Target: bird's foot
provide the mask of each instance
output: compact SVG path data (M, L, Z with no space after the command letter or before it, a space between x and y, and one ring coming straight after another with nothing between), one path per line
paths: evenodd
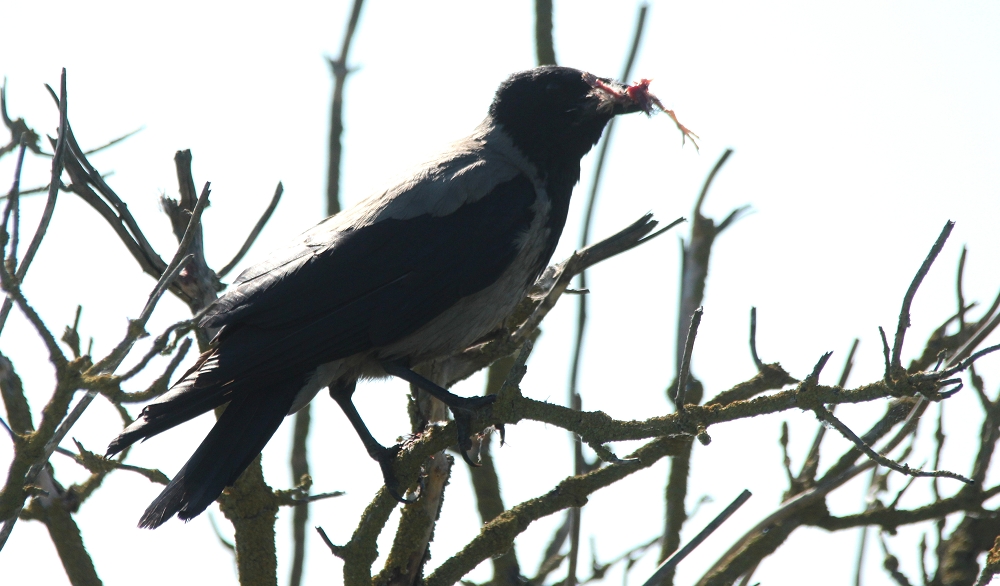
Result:
M401 445L398 444L391 447L385 448L378 455L374 457L379 464L383 476L384 484L388 492L394 499L403 504L409 504L418 501L423 491L424 481L422 475L417 488L410 499L404 498L401 493L399 481L392 468L392 463L396 456L401 451Z
M480 466L468 456L468 450L472 449L471 432L471 423L478 414L480 410L496 401L496 395L492 395L472 397L462 397L454 394L432 381L413 371L400 362L394 361L383 361L382 366L388 374L401 378L422 389L443 403L451 409L457 427L459 446L463 459L470 465L475 467Z
M479 463L472 460L469 455L469 451L473 448L472 439L472 422L482 408L492 404L496 401L496 394L476 397L456 397L461 400L449 405L457 428L459 450L466 463L474 467L480 467Z

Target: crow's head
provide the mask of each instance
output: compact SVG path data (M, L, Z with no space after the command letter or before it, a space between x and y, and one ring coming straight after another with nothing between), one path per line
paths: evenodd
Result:
M545 166L565 162L577 162L597 143L605 126L614 115L636 112L650 112L656 100L648 91L648 82L627 86L607 78L600 78L586 72L566 67L547 66L515 73L500 85L490 109L491 117L510 134L515 145L537 164Z

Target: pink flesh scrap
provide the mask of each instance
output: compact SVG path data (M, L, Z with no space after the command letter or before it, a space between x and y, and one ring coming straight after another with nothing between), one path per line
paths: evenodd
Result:
M696 141L698 136L680 123L673 111L665 108L658 98L649 91L649 86L652 80L643 78L639 82L631 84L623 91L604 82L595 76L588 74L585 78L592 86L603 91L612 96L617 100L625 100L640 107L647 115L651 114L654 106L661 111L667 114L674 122L682 134L682 146L688 138L697 150L700 149Z

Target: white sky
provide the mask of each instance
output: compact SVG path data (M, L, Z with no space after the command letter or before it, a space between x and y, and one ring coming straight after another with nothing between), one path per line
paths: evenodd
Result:
M746 343L750 306L759 307L758 347L764 361L780 361L794 376L804 376L824 351L836 351L823 382L833 382L854 336L862 339L852 384L878 379L882 360L876 326L893 330L903 292L947 219L957 227L916 299L907 358L954 307L954 273L962 244L969 245L965 297L989 303L999 286L1000 122L1000 10L995 3L878 2L803 3L755 2L653 3L634 77L654 78L653 90L701 139L701 154L685 146L666 116L621 119L602 189L594 235L603 238L651 210L664 222L688 214L703 179L725 147L736 151L714 184L704 211L718 219L747 202L756 210L717 240L693 369L712 395L754 374ZM330 80L324 56L338 52L348 3L243 3L232 9L192 2L142 3L19 2L6 6L0 71L8 80L9 112L53 135L58 115L41 84L58 85L60 67L68 68L70 120L85 149L145 125L139 136L94 158L164 257L176 246L156 197L176 193L173 152L193 149L195 180L214 184L212 206L205 215L208 261L218 268L231 258L281 179L286 195L245 265L322 218ZM497 84L511 72L534 66L532 5L528 2L393 2L372 3L364 9L350 62L359 68L347 85L343 197L349 205L470 131L482 118ZM591 272L590 327L582 376L584 405L626 420L669 412L663 390L671 379L678 266L677 236L668 235ZM152 285L97 215L73 195L64 194L24 290L55 331L71 321L77 302L84 306L82 329L100 356L124 333L126 318L137 316ZM139 572L147 584L234 583L234 567L212 533L207 514L186 525L175 521L154 532L135 529L136 520L160 488L128 473L114 473L76 517L98 570L106 584L132 583ZM691 583L742 532L774 508L784 488L777 441L781 420L789 421L796 468L817 425L810 414L791 413L709 429L714 443L696 449L688 507L706 493L715 499L691 520L689 538L745 486L756 495L724 528L681 565L678 583ZM343 544L382 479L334 403L322 396L314 404L312 460L315 491L346 490L349 495L314 505L311 520ZM584 514L584 542L593 540L603 561L661 532L666 462L662 463L592 498ZM620 73L636 14L634 3L558 2L554 28L559 62L611 77ZM560 430L526 422L508 429L509 445L497 452L508 506L544 493L570 471L567 436ZM857 533L802 530L755 575L765 584L842 584L850 580ZM550 314L523 385L529 396L563 402L574 311L571 298ZM65 576L42 525L20 522L0 558L4 582L65 583ZM40 344L15 309L0 341L24 380L37 418L53 380ZM433 547L429 571L475 535L479 527L463 465L457 466ZM357 402L377 438L387 444L408 431L403 384L389 383L362 388ZM204 417L133 449L130 462L175 473L212 424ZM970 389L948 401L946 467L967 473L981 418ZM99 452L121 427L111 408L98 399L70 435ZM306 583L340 583L342 567L310 533ZM265 473L274 487L289 487L286 459L290 426L284 426L265 449ZM531 575L558 516L527 531L517 546L523 570ZM573 249L592 162L588 159L557 259ZM889 541L912 578L920 529L905 529ZM865 486L858 480L829 501L835 513L857 512ZM284 509L278 522L279 580L287 582L290 514ZM167 298L153 315L152 333L185 316L185 306ZM884 411L880 403L838 412L859 431ZM22 183L28 187L46 182L47 161L29 159ZM917 480L901 506L928 502L930 481ZM65 483L84 477L74 465L56 457L57 475ZM43 199L24 201L25 230L34 225ZM870 549L869 582L885 582L876 548ZM980 370L995 393L999 358L989 358ZM848 445L832 436L824 453L826 464ZM652 569L652 555L632 571L641 582ZM462 395L481 392L479 377L457 388ZM12 156L0 162L0 182L12 177ZM6 470L11 451L0 448L0 468ZM468 578L488 580L489 563ZM925 449L909 460L918 466L929 456ZM920 431L925 440L933 430L930 417Z

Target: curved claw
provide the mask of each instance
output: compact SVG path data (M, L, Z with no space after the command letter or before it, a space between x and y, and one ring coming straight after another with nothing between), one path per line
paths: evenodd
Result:
M394 487L387 484L385 486L390 495L398 502L404 505L416 503L421 497L425 486L425 480L423 476L421 476L418 485L417 490L413 493L412 497L408 499L400 495L398 491L398 485Z
M396 445L385 449L376 459L380 467L383 477L384 484L390 495L397 501L405 505L415 502L419 499L423 491L424 483L423 477L420 478L418 488L411 499L407 499L400 494L399 487L399 482L392 469L392 462L401 449L401 445Z
M471 442L468 443L470 444L467 449L465 446L459 445L460 452L464 461L471 467L480 467L483 465L481 463L473 461L468 454L468 449L471 449Z
M474 412L464 409L453 409L453 414L457 429L458 443L458 447L464 461L472 467L478 467L482 465L473 461L468 454L472 447L470 424Z
M471 430L471 420L476 414L477 410L491 404L497 400L496 395L487 395L485 396L465 398L464 400L465 404L458 407L452 407L453 416L457 427L458 442L459 450L464 461L469 465L473 467L479 467L482 465L472 460L467 452L472 449Z

